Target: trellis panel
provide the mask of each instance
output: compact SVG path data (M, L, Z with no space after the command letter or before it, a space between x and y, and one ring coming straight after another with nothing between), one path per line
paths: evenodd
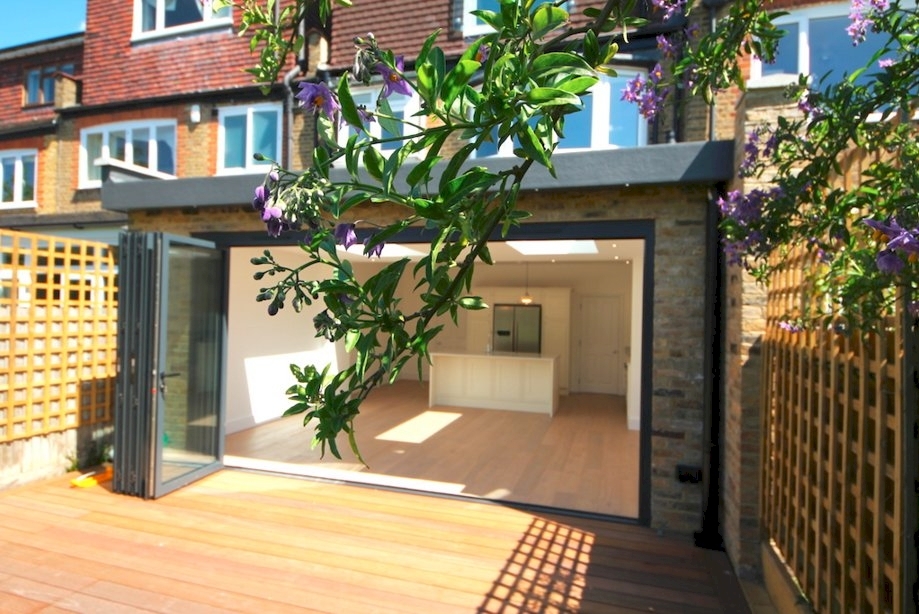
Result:
M795 331L783 323L783 314L793 312L805 295L804 271L816 264L803 255L786 256L786 267L771 279L767 303L767 326L763 344L765 371L764 397L765 418L763 513L765 534L785 560L818 613L903 613L911 581L904 578L904 488L898 483L904 470L903 430L907 415L902 392L902 332L899 318L891 318L883 332L865 335L838 327Z
M55 432L86 425L109 423L112 417L116 351L116 266L113 252L107 244L10 231L0 229L0 390L0 443Z

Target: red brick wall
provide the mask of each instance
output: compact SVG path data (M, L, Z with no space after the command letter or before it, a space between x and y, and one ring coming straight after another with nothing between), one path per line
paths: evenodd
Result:
M458 56L468 45L460 34L451 34L452 7L454 0L355 0L353 8L338 8L333 11L333 38L330 53L330 65L335 68L347 68L353 61L354 48L353 39L357 36L366 36L368 31L372 32L382 47L410 58L414 57L427 37L438 28L442 31L437 43L448 56ZM578 0L572 21L575 25L587 21L582 13L586 7L604 5L603 0Z
M25 57L15 57L5 60L0 60L0 128L16 124L50 119L54 117L53 105L43 105L23 108L25 76L30 69L51 66L59 66L65 64L75 64L75 72L78 76L82 71L82 44L76 43L71 47L43 53L38 53Z
M258 56L249 52L249 36L237 36L241 12L234 10L234 27L186 33L182 35L132 42L134 2L122 0L88 0L83 101L85 106L199 92L211 92L252 85L252 76L243 70L255 64Z

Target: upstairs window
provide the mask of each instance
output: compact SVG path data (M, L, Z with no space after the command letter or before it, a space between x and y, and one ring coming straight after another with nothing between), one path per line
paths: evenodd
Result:
M110 124L81 131L80 188L99 187L102 178L101 166L110 161L116 161L152 177L171 178L175 176L176 168L176 123L172 120L137 122Z
M135 0L135 33L141 34L148 33L167 33L178 30L186 30L215 25L231 24L230 7L225 7L218 10L213 9L211 0Z
M640 74L646 77L646 72L633 68L617 68L617 77L601 75L599 81L583 99L583 108L566 116L563 129L564 135L559 141L556 152L642 146L647 144L647 120L640 116L637 105L621 100L622 92L630 81ZM496 141L483 143L476 152L476 156L512 155L514 146L509 140L499 145Z
M36 207L37 150L9 150L0 152L0 209L31 207Z
M404 143L404 138L418 132L424 124L424 117L414 116L420 108L420 100L413 92L412 96L393 94L387 98L393 117L398 120L410 122L399 124L402 128L401 134L394 134L385 130L378 121L374 120L365 125L366 131L371 137L383 139L377 148L385 154L398 148ZM355 88L351 93L356 106L363 107L372 114L376 112L376 102L380 88ZM355 129L348 125L339 132L339 143L344 146L352 135L356 133Z
M836 80L866 65L875 52L882 48L885 41L884 36L869 31L865 40L854 46L852 39L848 34L850 3L819 6L794 12L776 19L774 24L786 33L778 42L775 62L769 65L755 57L751 63L750 85L755 86L782 85L796 81L799 74L809 75L815 83L829 73L831 79ZM867 71L858 80L862 82L871 78Z
M74 64L64 64L59 66L49 66L39 67L27 70L24 83L24 106L49 105L54 104L55 88L55 79L54 75L58 72L73 74L74 70Z
M218 168L219 173L265 172L265 167L270 165L272 160L280 162L281 144L281 120L282 110L279 104L270 103L241 107L228 107L219 109ZM256 153L261 154L265 159L260 161L253 158Z
M499 0L461 0L463 3L463 24L462 31L465 36L486 34L492 30L488 26L476 16L471 14L472 11L479 10L486 10L498 13L500 12L500 5ZM554 0L534 0L531 11L540 5L552 2ZM561 6L568 11L567 2Z

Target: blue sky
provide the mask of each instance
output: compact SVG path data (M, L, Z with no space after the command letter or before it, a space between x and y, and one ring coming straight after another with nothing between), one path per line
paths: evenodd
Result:
M79 32L85 28L86 0L0 0L0 49L57 36Z

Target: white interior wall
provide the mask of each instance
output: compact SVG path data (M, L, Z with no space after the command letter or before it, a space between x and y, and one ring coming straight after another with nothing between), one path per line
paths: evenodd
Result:
M342 367L351 362L341 344L335 345L314 337L312 318L323 306L305 307L299 315L289 305L275 316L267 315L267 302L256 302L255 297L263 283L251 278L257 268L250 263L250 258L262 254L262 248L232 248L230 252L230 296L228 312L227 432L235 432L279 417L290 404L284 392L294 381L289 364ZM632 275L632 266L624 261L567 263L531 262L528 273L530 288L547 287L572 288L572 306L584 295L621 296L624 309L621 327L622 355L626 355L627 347L640 348L640 317L632 321L631 313L641 314L641 275ZM473 288L485 286L522 286L527 274L523 263L499 263L493 266L479 266L475 273ZM431 351L479 351L483 348L466 348L466 313L460 309L457 327L446 315L441 320L446 324L443 332L432 342ZM639 352L632 351L627 380L630 428L634 411L637 429L640 374ZM413 312L420 304L413 280L405 278L398 292L403 312ZM271 250L277 258L293 264L303 255L297 247L283 247ZM355 274L363 279L379 270L382 264L366 261L354 263ZM571 350L571 390L576 392L577 351ZM416 364L411 362L402 373L401 378L418 379ZM577 348L576 332L579 328L572 326L571 348ZM426 364L421 377L427 379Z

